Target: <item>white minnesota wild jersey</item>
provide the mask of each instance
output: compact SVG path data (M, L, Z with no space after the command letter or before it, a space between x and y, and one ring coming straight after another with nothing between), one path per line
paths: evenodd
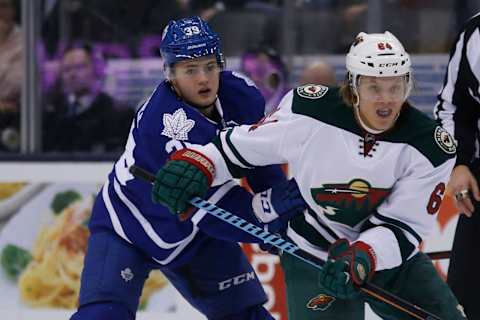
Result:
M309 208L304 214L290 221L287 236L301 248L323 259L327 257L328 246L337 239L361 240L373 247L377 257L377 270L393 268L415 254L419 244L429 233L433 227L455 159L455 144L449 133L415 108L408 106L401 113L394 128L379 135L367 134L357 123L352 109L343 102L338 89L314 85L306 85L290 91L281 101L279 108L255 125L244 125L222 132L215 142L198 149L215 163L216 173L214 184L222 183L228 179L242 175L245 169L272 164L288 163L290 173L296 180Z

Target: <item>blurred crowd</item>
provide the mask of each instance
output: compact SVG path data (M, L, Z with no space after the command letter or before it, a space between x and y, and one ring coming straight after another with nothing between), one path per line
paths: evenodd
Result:
M262 92L267 102L267 111L272 110L286 91L295 85L307 83L336 85L335 71L324 61L319 60L306 67L299 77L292 79L286 60L293 55L315 55L344 53L352 36L371 27L372 17L380 31L390 30L400 38L410 53L446 53L462 23L480 7L475 1L459 0L454 2L443 0L389 0L377 2L380 7L369 7L376 1L356 0L228 0L222 1L204 0L42 0L38 13L41 17L40 39L35 50L40 71L42 98L42 152L83 152L92 153L119 152L124 143L136 105L111 96L105 90L105 65L113 59L159 59L158 47L163 29L168 20L197 15L208 21L224 40L223 51L226 57L240 57L239 70L251 77ZM23 45L20 0L0 0L0 152L18 152L20 148L20 113L22 86L24 71L22 56L26 51Z
M20 122L19 111L23 70L23 65L22 56L23 52L22 43L22 33L19 25L19 21L18 17L19 11L18 5L12 0L0 0L0 151L17 151L19 148L19 126Z

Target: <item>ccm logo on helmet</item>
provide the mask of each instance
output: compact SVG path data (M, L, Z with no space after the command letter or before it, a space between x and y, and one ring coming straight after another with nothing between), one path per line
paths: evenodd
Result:
M226 289L232 286L236 286L248 281L253 280L255 277L253 270L252 272L241 274L229 279L223 281L218 283L219 285L219 291L225 290Z
M397 62L393 63L381 63L380 62L379 67L392 67L397 66L400 64Z

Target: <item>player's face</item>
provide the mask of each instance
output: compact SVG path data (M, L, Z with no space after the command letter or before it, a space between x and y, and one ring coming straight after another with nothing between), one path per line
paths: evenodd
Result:
M201 109L211 106L215 101L219 86L219 74L221 70L214 55L206 57L178 62L174 67L172 71L171 82L179 95L187 102Z
M359 115L364 123L369 127L376 130L386 130L392 127L400 112L403 104L405 102L407 90L407 83L404 76L386 77L379 77L361 76L359 80L358 90L359 98Z

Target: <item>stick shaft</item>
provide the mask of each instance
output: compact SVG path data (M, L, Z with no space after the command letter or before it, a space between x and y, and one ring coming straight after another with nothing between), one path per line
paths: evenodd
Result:
M439 251L435 252L429 252L425 254L431 258L429 259L435 260L450 259L451 253L451 251Z

